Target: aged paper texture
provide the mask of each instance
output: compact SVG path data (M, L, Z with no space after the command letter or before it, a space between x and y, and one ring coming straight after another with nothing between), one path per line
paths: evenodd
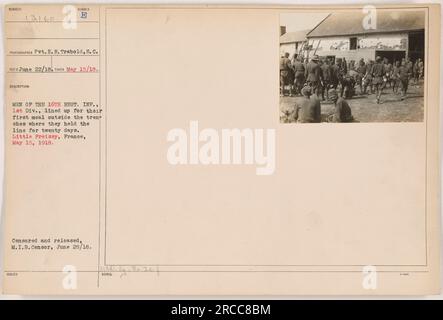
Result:
M231 294L268 295L317 294L357 294L362 295L407 294L439 294L439 136L440 6L420 5L348 6L160 6L134 5L10 5L5 8L6 97L5 110L6 160L3 291L12 294Z

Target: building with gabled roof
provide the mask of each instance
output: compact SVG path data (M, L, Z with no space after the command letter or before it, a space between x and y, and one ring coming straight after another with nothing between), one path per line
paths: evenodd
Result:
M300 51L303 44L306 41L306 37L307 33L311 30L304 30L293 32L286 32L283 28L282 33L283 33L280 37L280 54L282 55L287 52L291 57L295 53L301 52Z
M310 54L315 54L333 59L338 58L344 58L348 61L369 60L375 60L376 56L380 56L393 62L408 57L413 61L419 58L424 59L425 25L425 10L405 10L377 9L375 19L365 26L364 22L368 20L368 14L360 10L349 12L335 12L330 14L306 35L311 49Z

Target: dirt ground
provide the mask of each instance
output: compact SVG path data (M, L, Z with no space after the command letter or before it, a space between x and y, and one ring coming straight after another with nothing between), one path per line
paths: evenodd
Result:
M423 121L424 113L424 94L423 96L424 87L423 80L416 85L411 82L408 89L406 100L400 101L401 93L394 94L388 84L382 93L380 105L376 103L376 98L375 94L364 95L360 95L360 89L356 85L356 95L352 98L347 100L352 110L352 114L357 122L419 122ZM321 105L322 119L326 119L327 116L333 112L333 106L332 102L322 100ZM280 98L280 108L289 104L294 104L299 97L293 97L285 96Z

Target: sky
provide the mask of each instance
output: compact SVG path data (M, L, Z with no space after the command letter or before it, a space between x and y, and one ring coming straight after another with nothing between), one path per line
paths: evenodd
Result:
M302 12L304 13L285 13L280 15L280 26L286 26L286 32L292 32L309 29L312 29L330 13L321 13L315 12L317 13Z

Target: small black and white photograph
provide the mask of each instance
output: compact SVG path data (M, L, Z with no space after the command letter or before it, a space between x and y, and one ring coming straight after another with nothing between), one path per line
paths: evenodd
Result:
M426 71L425 32L426 10L378 9L372 6L357 10L339 10L332 12L297 12L280 14L280 123L310 123L331 122L335 123L370 122L422 122L424 118L424 103Z

